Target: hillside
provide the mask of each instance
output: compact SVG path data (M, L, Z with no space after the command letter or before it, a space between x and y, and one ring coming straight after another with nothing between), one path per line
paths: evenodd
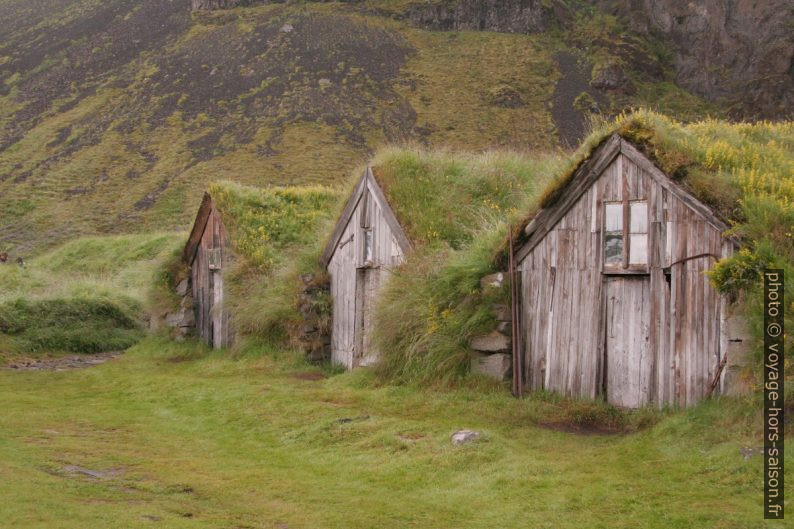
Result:
M72 236L186 228L209 180L226 179L249 184L336 183L384 143L408 142L477 150L497 146L536 151L577 144L591 114L611 114L641 104L689 119L708 114L722 115L724 105L678 88L674 47L655 34L629 30L629 22L582 1L490 3L377 1L284 3L192 12L189 0L67 0L59 2L0 0L0 147L0 249L28 257Z

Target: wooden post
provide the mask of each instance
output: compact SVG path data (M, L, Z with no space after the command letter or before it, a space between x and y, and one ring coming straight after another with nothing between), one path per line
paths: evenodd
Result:
M519 297L516 273L513 243L512 236L512 224L508 228L507 244L508 248L508 277L510 286L511 308L511 332L512 366L513 373L512 380L512 392L514 396L519 398L523 397L523 375L521 353L519 345L520 330L519 327Z
M719 364L705 396L706 399L710 398L716 387L719 383L722 372L727 362L727 353L723 355L723 356Z

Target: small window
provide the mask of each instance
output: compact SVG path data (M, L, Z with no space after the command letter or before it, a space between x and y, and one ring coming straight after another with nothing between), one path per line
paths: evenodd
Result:
M630 236L629 247L629 265L648 265L648 222L647 201L636 201L630 203L630 227L629 232Z
M622 203L605 203L605 223L604 246L604 263L610 265L620 265L623 261L624 246L623 217L623 207Z
M373 232L371 228L365 228L363 231L363 260L365 264L372 263L373 259Z
M207 251L208 261L208 268L211 270L220 270L222 267L222 257L221 248L212 248Z
M611 271L643 271L647 268L648 260L648 216L647 201L642 200L638 201L605 203L604 216L604 241L603 256L605 268ZM628 218L625 218L624 212L628 212Z

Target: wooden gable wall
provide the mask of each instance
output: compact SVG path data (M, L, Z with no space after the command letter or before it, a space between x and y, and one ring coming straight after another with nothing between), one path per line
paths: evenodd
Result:
M206 222L194 247L195 252L190 263L191 281L197 334L209 344L217 348L231 345L233 337L228 310L224 309L223 304L224 295L223 276L224 271L231 259L228 235L220 215L213 202L208 202L208 211L205 215Z
M364 176L357 201L349 205L354 208L345 224L339 227L341 234L335 245L329 252L330 256L327 267L331 278L331 294L333 302L332 345L332 363L344 365L348 369L373 363L377 358L377 352L370 342L373 315L378 292L388 278L392 269L402 263L404 256L404 245L399 242L402 233L395 233L393 216L373 178ZM365 262L364 255L365 225L371 230L372 253L370 262Z
M639 403L691 405L703 397L726 348L723 302L704 274L718 258L730 255L735 245L721 236L723 226L702 214L702 205L682 199L681 191L660 182L665 176L649 163L639 163L636 151L629 156L619 150L602 167L590 185L544 236L519 255L522 290L521 322L526 384L532 389L547 389L571 396L592 398L605 392L615 404ZM602 273L603 202L621 200L626 185L630 200L648 200L648 273L619 282ZM630 356L617 364L607 354L608 332L622 336ZM609 384L635 396L614 395L609 392ZM625 304L615 309L616 298ZM608 314L619 321L606 321Z

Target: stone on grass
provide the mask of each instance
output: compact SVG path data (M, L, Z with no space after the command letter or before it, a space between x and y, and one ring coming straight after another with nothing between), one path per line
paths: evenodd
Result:
M480 432L469 430L464 429L456 432L452 434L451 438L453 445L460 445L472 442L477 440L481 436Z
M480 280L481 289L485 290L489 288L500 288L504 284L505 278L505 274L501 272L496 272L498 273L491 274L484 277Z

